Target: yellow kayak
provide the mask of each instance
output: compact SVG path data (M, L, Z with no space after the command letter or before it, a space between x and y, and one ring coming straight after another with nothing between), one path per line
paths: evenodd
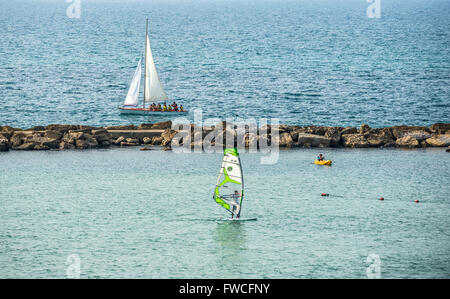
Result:
M327 160L321 161L315 160L314 163L318 165L331 165L332 163L332 161L331 160Z

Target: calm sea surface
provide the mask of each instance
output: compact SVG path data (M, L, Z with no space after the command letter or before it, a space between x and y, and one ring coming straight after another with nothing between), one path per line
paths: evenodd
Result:
M93 125L111 125L159 121L155 118L120 116L115 108L122 104L139 57L144 52L145 18L149 17L149 30L155 61L162 81L170 98L184 104L189 109L202 108L205 117L244 118L276 117L289 124L345 125L359 125L364 122L372 126L407 124L426 125L436 122L450 122L450 0L415 0L381 1L381 19L367 18L366 10L369 5L366 0L232 1L193 0L141 1L81 0L81 19L69 19L65 13L69 4L62 0L0 0L0 103L0 123L22 128L53 123L79 123Z
M220 221L229 215L211 199L223 154L179 154L157 150L144 152L137 149L113 149L85 151L16 152L0 153L0 277L36 277L65 278L68 265L66 257L76 253L81 259L81 278L207 278L333 278L337 277L366 278L367 256L376 253L381 259L381 278L450 278L450 204L449 199L450 155L441 150L329 150L324 153L335 162L332 167L323 167L312 164L316 150L281 151L278 163L271 165L260 165L261 154L242 153L246 195L241 217L258 217L256 222L240 222ZM325 192L329 197L319 196Z

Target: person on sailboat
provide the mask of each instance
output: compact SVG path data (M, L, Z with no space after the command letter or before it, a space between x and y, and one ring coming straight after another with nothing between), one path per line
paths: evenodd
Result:
M156 111L161 111L162 110L161 105L159 102L156 108Z
M173 107L173 111L178 111L178 108L176 102L174 101L171 106Z
M233 196L232 194L232 198L234 202L237 205L233 205L232 212L232 218L234 217L235 213L236 210L238 205L240 204L239 200L241 196L239 192L236 190L235 189ZM237 213L236 218L239 218L239 214L238 215Z
M180 108L179 108L182 113L184 110L183 106L184 105L180 104Z
M165 102L164 103L162 109L162 111L167 111L167 106Z

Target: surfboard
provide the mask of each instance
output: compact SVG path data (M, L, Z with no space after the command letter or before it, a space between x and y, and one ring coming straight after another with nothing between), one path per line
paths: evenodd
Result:
M257 221L257 218L228 218L224 219L220 219L219 221L233 221L238 222L253 221Z

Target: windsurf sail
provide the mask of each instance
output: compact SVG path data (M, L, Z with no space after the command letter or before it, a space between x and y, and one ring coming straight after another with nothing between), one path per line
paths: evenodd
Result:
M230 212L233 216L239 217L240 215L242 203L244 195L244 185L241 164L237 148L226 148L224 151L224 156L215 189L213 198L218 204Z

